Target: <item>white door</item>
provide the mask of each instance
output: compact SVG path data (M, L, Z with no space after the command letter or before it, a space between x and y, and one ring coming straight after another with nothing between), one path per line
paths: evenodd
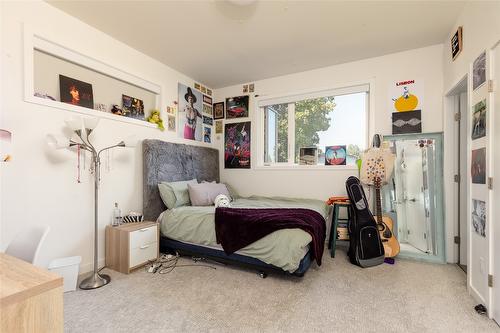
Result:
M493 135L493 170L492 175L494 179L493 203L492 216L489 220L491 224L491 230L490 234L492 238L490 252L492 256L492 264L493 262L492 272L494 279L494 284L492 290L492 304L493 308L492 317L500 325L500 219L498 218L500 215L500 86L500 45L498 45L494 50L492 55L493 75L493 79L495 83L495 89L493 97L494 102L490 112L493 116L493 125L494 131L492 131Z
M422 150L413 142L407 142L405 149L405 162L406 166L405 171L405 200L407 223L408 243L424 252L428 251L426 236L426 222L424 201L423 184Z

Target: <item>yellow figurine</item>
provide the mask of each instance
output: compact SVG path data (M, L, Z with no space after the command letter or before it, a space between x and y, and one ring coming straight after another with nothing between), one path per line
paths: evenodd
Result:
M165 127L164 129L163 121L160 117L160 111L158 110L151 110L151 114L150 115L147 119L148 122L155 124L157 124L158 128L162 131L164 131Z

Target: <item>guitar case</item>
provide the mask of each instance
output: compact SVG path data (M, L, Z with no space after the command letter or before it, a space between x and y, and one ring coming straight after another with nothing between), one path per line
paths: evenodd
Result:
M353 213L348 225L348 229L350 237L350 241L348 253L351 263L363 267L372 267L383 263L385 258L384 248L378 231L376 222L370 211L363 187L357 177L351 176L346 181L346 188L351 204L351 208Z

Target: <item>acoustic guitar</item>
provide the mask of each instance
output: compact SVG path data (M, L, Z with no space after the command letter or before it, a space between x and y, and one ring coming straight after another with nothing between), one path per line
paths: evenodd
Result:
M393 230L394 225L392 219L387 216L382 216L381 196L380 192L381 184L381 179L377 177L374 179L374 183L376 198L376 218L377 226L382 243L384 247L385 253L385 257L392 258L398 255L400 251L400 246L398 241L394 235Z

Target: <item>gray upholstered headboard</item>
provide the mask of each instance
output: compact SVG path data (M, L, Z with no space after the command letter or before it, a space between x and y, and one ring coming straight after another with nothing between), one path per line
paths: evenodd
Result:
M190 180L196 178L199 182L204 181L215 181L219 182L219 159L218 150L212 148L173 143L156 140L143 140L143 214L145 219L152 221L156 220L162 211L166 209L161 199L157 185L163 181L169 182L173 181Z

